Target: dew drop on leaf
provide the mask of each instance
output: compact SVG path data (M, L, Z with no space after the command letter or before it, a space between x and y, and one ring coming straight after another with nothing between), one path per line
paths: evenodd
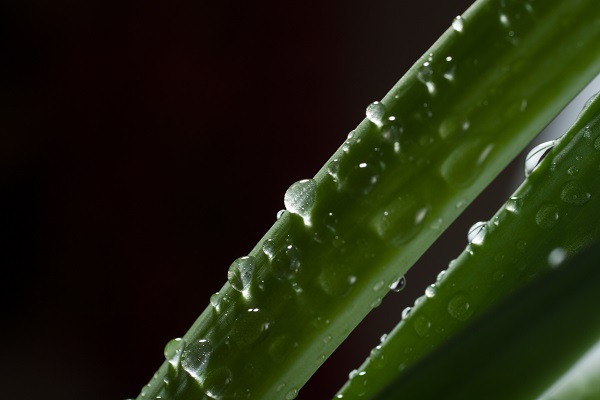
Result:
M536 224L542 228L547 229L553 228L559 219L559 208L556 204L550 203L546 203L539 208L536 214Z
M383 120L386 110L385 105L377 100L369 105L366 109L366 115L367 119L379 127L383 126Z
M206 366L213 351L213 348L209 341L205 339L201 339L188 344L182 352L181 361L181 365L186 372L195 379L199 380L204 374Z
M453 21L452 24L452 28L457 32L462 32L464 28L464 24L461 16L456 16Z
M478 222L471 226L468 232L468 242L475 245L481 245L483 242L486 234L487 228L487 222Z
M530 150L526 157L524 173L527 178L537 167L549 152L555 145L557 141L553 140L539 144Z
M291 185L286 192L284 198L284 203L287 210L291 213L301 216L307 226L311 226L310 215L311 211L316 199L316 193L317 185L314 179L304 179Z
M181 355L186 343L182 338L174 338L167 343L164 349L165 358L173 367L177 369L178 367Z
M450 315L454 318L460 321L466 321L472 315L473 311L470 301L469 297L464 293L459 293L452 298L449 302L447 308Z

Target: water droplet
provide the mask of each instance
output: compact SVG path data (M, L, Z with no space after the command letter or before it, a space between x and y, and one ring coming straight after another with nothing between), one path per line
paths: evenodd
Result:
M284 209L280 210L279 210L276 215L276 219L278 220L282 217L286 210L282 210Z
M209 341L204 339L201 339L188 344L182 352L181 361L181 365L186 372L195 379L198 380L202 378L205 372L206 366L213 351L213 348Z
M436 281L437 283L441 282L446 273L446 270L442 270L442 272L441 270L437 276Z
M434 84L432 80L433 75L432 62L432 58L430 54L428 61L424 62L417 72L417 77L426 87L428 91L431 95L435 94L436 89Z
M406 279L404 275L397 280L390 284L389 289L395 292L399 292L403 290L406 286Z
M379 307L381 304L382 299L379 297L378 297L370 304L370 308L373 309Z
M378 291L382 289L385 285L385 283L383 280L378 282L373 286L373 291Z
M298 389L294 388L291 388L287 393L285 398L287 399L285 400L292 400L296 398L298 394Z
M263 242L262 249L263 253L270 259L272 259L275 253L276 248L275 243L273 239L268 239Z
M309 226L311 225L310 214L313 206L316 200L316 193L317 185L314 179L306 179L297 182L290 186L290 187L286 192L284 198L284 203L287 210L291 213L299 215L303 218L305 225Z
M327 170L328 174L337 182L337 181L339 177L339 165L340 163L338 159L333 159L329 164Z
M564 261L567 255L567 253L564 248L558 247L557 247L550 252L548 258L548 263L550 267L555 268L561 265L563 261Z
M328 264L323 267L318 278L319 285L324 292L333 297L342 297L348 294L352 286L356 281L356 277L348 274L344 265L334 264Z
M381 170L381 166L375 162L360 162L360 163L353 165L347 172L342 184L343 189L357 195L364 195L370 192L378 181Z
M381 132L382 137L385 142L394 146L394 152L398 154L400 147L400 142L399 144L401 133L401 129L394 124L387 124L382 127Z
M350 389L354 394L358 396L362 396L366 393L367 389L367 376L365 371L360 371L351 379L350 384Z
M386 334L384 333L380 338L380 343L384 343L387 339L388 338L388 334Z
M587 125L584 129L584 138L589 139L591 139L591 128L588 126Z
M516 245L517 249L523 251L527 246L527 242L524 240L519 240Z
M515 214L519 212L522 206L523 201L521 198L513 196L509 198L505 205L505 209L510 212Z
M251 284L256 264L254 257L250 256L246 256L236 259L231 265L228 271L228 280L231 285L234 289L238 291L242 291L247 288Z
M241 313L236 319L231 330L229 337L236 345L242 348L247 347L260 339L269 326L269 321L262 311L256 308L253 308Z
M279 280L290 280L294 278L300 270L301 264L299 250L292 244L288 244L285 248L275 254L271 260L270 267L271 273Z
M453 21L452 23L452 27L455 31L460 33L462 32L464 28L464 24L461 16L456 16Z
M381 345L377 345L376 347L371 350L369 358L370 365L375 369L382 369L385 365L385 357L384 353L382 353L381 349Z
M164 348L164 352L165 358L173 367L177 369L183 349L186 343L182 338L176 338L169 341Z
M285 390L286 384L284 383L280 384L276 389L276 390L278 393L282 391L284 388Z
M222 312L231 302L232 301L229 295L225 294L226 293L221 294L220 292L217 292L212 295L211 294L210 300L211 304L215 309L218 312Z
M209 371L206 376L203 382L203 388L206 394L210 397L214 399L221 399L225 393L226 390L232 380L232 372L228 368L224 367L219 367L219 368Z
M579 170L576 166L572 166L568 168L567 173L572 176L575 176L579 174Z
M481 245L484 241L487 229L487 222L477 222L469 229L468 234L468 242L474 245Z
M462 321L466 321L472 315L473 311L470 301L469 297L464 293L459 293L450 300L448 304L448 311L451 316L456 319Z
M556 140L546 142L542 143L536 146L530 150L526 157L525 166L525 176L528 177L537 167L545 157L551 150L555 146Z
M349 380L352 380L357 374L358 376L358 371L359 370L355 369L351 371L350 370L348 377Z
M437 286L435 284L431 284L425 289L425 293L426 297L431 298L433 298L435 295L437 290Z
M571 181L562 186L561 193L561 200L567 203L580 206L585 204L589 201L591 197L591 193L587 189L581 182L577 181Z
M550 229L555 226L555 225L559 219L559 208L556 204L550 203L546 203L540 207L536 214L536 224L542 228L546 229Z
M594 147L596 150L600 150L600 136L597 138L596 139L594 143Z
M405 308L404 308L401 314L402 318L402 320L405 320L408 316L412 309L411 307L407 307Z
M379 236L384 239L389 243L396 247L408 242L422 229L424 221L429 211L429 207L423 204L421 200L414 197L405 196L401 196L389 205L389 207L374 220L374 227Z
M413 326L415 330L419 336L423 337L427 336L428 333L431 326L431 322L429 320L422 316L418 316L413 322Z
M325 344L329 343L332 339L332 336L331 335L327 335L323 340L324 345Z
M366 115L367 119L379 127L383 126L383 120L386 110L386 109L383 103L376 101L368 106L366 110Z
M500 22L503 24L501 25L508 26L509 24L509 20L506 14L501 13L499 16Z

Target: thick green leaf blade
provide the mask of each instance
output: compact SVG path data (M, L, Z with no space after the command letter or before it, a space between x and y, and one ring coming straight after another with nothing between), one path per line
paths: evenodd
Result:
M490 313L404 374L375 399L419 398L468 399L593 399L600 393L600 381L597 377L600 370L597 359L600 345L600 319L595 311L600 307L600 292L598 285L600 281L600 255L597 241L595 245L534 282ZM595 375L596 379L588 379Z
M229 280L181 341L169 346L168 358L144 392L144 397L195 399L209 396L221 398L291 398L366 314L381 300L390 284L402 276L461 211L525 145L600 69L600 56L595 39L600 33L600 4L592 0L528 2L481 0L465 13L460 23L455 23L381 102L368 108L368 116L314 179L297 184L287 193L287 211L246 258L232 266Z

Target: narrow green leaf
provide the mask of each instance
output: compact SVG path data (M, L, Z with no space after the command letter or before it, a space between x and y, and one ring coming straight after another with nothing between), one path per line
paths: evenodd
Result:
M388 388L375 398L380 400L405 398L412 399L544 399L565 400L598 398L600 390L598 355L600 351L600 318L592 311L600 308L600 291L597 286L600 281L600 254L597 250L599 243L595 241L595 245L534 282L486 315L476 323L404 374Z
M399 279L462 210L526 144L600 69L600 55L595 38L600 34L600 4L593 0L528 2L485 0L476 2L384 98L368 107L366 118L314 179L294 183L284 198L287 210L249 255L232 266L227 283L181 341L168 348L168 358L141 397L182 399L215 398L291 398L367 313L381 301L391 283Z
M388 336L384 343L374 349L372 354L340 391L337 398L351 399L371 396L393 380L401 371L417 362L510 293L521 287L536 276L547 272L594 241L600 240L600 96L596 95L587 105L574 124L562 138L552 143L552 149L526 180L489 222L474 225L471 243L440 277L437 282L427 288L423 297L417 300L414 307Z

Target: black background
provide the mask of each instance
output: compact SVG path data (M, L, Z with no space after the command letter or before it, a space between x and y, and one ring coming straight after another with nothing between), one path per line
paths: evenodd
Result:
M3 361L0 372L3 399L119 399L136 396L163 360L162 349L168 339L183 335L225 281L229 263L248 252L274 222L287 187L296 180L313 176L364 116L365 106L384 95L471 1L314 1L292 2L199 1L155 2L4 0L0 6L0 246ZM391 295L358 329L300 393L299 399L329 399L379 340L399 319L402 307L409 305L466 244L466 230L474 221L489 218L505 196L488 191L424 258L409 277L406 291Z

